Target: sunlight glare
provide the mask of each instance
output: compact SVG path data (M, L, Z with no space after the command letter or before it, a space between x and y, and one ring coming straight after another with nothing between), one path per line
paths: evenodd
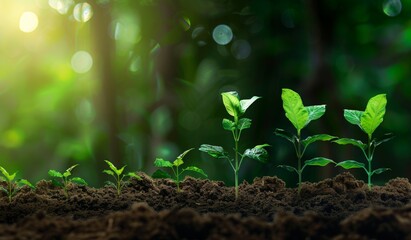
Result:
M86 51L77 51L72 57L71 61L71 65L73 69L76 73L84 73L88 72L91 68L93 64L93 60L91 55Z
M38 23L38 18L36 14L32 12L24 12L21 16L20 18L19 27L22 32L24 32L28 33L32 32L37 29Z

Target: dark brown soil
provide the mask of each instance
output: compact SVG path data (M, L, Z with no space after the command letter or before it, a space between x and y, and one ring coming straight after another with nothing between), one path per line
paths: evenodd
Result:
M0 239L163 239L339 239L411 239L411 185L408 179L398 178L391 180L384 186L375 186L372 191L368 190L367 185L347 173L316 183L304 183L299 199L295 189L286 188L284 182L276 177L268 177L256 178L252 184L245 182L241 184L239 200L235 201L233 188L225 186L222 182L195 179L188 177L181 185L182 191L178 193L174 183L169 180L154 180L142 173L143 180L139 181L133 180L129 186L125 187L121 196L117 197L114 189L107 187L99 189L72 185L70 191L70 198L66 199L61 189L55 187L48 181L39 182L35 191L25 188L16 195L10 204L3 192L0 199Z

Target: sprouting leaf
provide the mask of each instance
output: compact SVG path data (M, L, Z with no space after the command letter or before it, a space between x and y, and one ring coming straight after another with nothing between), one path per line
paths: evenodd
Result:
M334 139L338 137L336 137L331 135L325 134L320 134L316 135L310 136L303 140L302 141L303 146L306 147L310 144L317 141L329 141Z
M389 133L386 134L385 133L381 139L374 139L372 142L372 144L374 144L376 148L379 145L392 139L396 136L393 135L395 134Z
M257 100L262 97L254 96L250 99L244 99L240 101L241 113L242 114L244 114L249 107Z
M308 106L304 108L308 111L308 120L305 125L306 125L311 121L319 119L322 115L323 116L326 110L326 105L315 105L311 106Z
M274 133L277 135L282 137L293 143L296 141L296 137L293 135L282 129L276 128L278 129L275 129Z
M278 165L277 167L285 169L291 172L297 172L298 173L297 169L291 166L287 165Z
M116 174L111 170L103 170L103 173L105 173L109 175L113 176Z
M138 180L142 180L142 178L140 176L133 172L130 172L125 175L131 178L136 178Z
M215 158L228 158L227 152L220 146L216 146L207 144L202 144L199 149L200 151L208 153L211 156Z
M301 98L299 94L290 89L282 89L282 95L281 95L283 102L283 109L284 107L286 117L287 117L297 130L298 134L300 134L301 129L303 129L309 119L309 115L307 110L304 106Z
M329 164L330 163L336 163L332 160L327 158L321 157L318 157L311 159L304 162L304 165L309 166L325 166Z
M242 118L240 119L239 119L237 127L239 130L243 130L249 128L250 128L252 120L247 118Z
M154 165L157 167L165 167L172 168L173 166L173 164L172 163L161 158L156 158L155 162L154 160Z
M83 179L79 177L74 177L70 179L71 182L81 185L87 185L87 182Z
M337 166L342 167L345 169L363 168L367 171L364 164L354 160L345 160L347 161L340 162L336 164L336 168Z
M115 187L113 188L117 188L116 184L112 183L114 182L109 181L105 181L105 185Z
M228 119L223 119L222 124L223 128L226 130L231 131L235 130L236 127L234 122Z
M53 185L59 187L64 187L63 183L61 183L61 182L54 179L51 180Z
M62 174L59 172L55 170L49 170L48 173L48 175L52 177L63 178L63 174Z
M125 164L123 167L115 171L115 172L117 175L121 175L123 172L126 166Z
M178 159L183 159L186 154L194 149L195 148L191 148L187 150L180 154L177 158Z
M177 167L185 163L184 162L182 159L183 158L177 158L177 159L173 161L173 165Z
M196 172L204 176L204 177L208 177L208 175L201 169L197 167L193 166L191 166L184 168L183 171L191 171Z
M270 145L266 144L262 144L264 145L258 145L251 149L246 149L243 155L245 156L243 157L248 157L252 159L260 161L266 164L268 156L268 152L263 148Z
M377 127L382 123L384 115L385 115L385 108L387 103L386 94L380 94L373 97L369 100L366 108L362 116L361 117L361 126L365 133L369 134L369 138L371 138L371 136Z
M349 123L360 126L361 128L361 117L363 113L363 111L354 110L344 109L344 117Z
M71 172L66 170L63 174L63 177L67 178L68 177L71 175Z
M113 172L117 172L118 170L110 161L106 160L104 160L109 166L109 167Z
M225 107L228 114L236 118L241 114L241 109L238 93L234 91L230 92L225 92L220 95L222 95L223 103Z
M153 178L172 178L171 175L170 175L167 173L159 169L155 171L152 175Z
M13 181L15 177L17 172L14 173L10 175L4 168L0 166L0 172L6 177L8 181Z
M78 166L78 164L76 164L72 166L67 169L66 172L71 172L74 168Z
M332 141L340 145L346 145L348 144L353 145L360 148L364 150L367 148L367 145L362 142L362 141L354 139L346 138L339 138L339 139Z
M20 187L25 185L26 186L30 187L31 189L35 189L35 186L27 180L25 179L21 179L16 182Z
M374 170L371 175L378 174L380 174L386 171L392 170L389 168L377 168L379 169Z

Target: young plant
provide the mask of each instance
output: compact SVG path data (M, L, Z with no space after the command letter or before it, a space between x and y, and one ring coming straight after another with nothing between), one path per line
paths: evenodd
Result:
M74 183L80 185L87 185L87 182L83 179L79 177L75 177L69 178L71 176L71 172L74 168L78 166L78 164L75 164L67 169L62 173L55 170L49 170L48 173L49 176L52 177L52 184L58 187L62 187L64 191L65 198L69 198L68 188L69 184L70 183Z
M12 201L12 197L24 186L28 186L33 189L35 189L34 185L31 184L28 180L24 179L14 180L16 176L17 172L12 173L14 174L9 174L4 168L0 166L0 171L4 177L0 176L0 180L2 181L6 181L7 183L7 188L0 186L0 189L6 193L10 202Z
M363 168L368 176L368 187L371 191L372 183L371 177L375 174L379 174L391 169L387 168L379 168L375 170L372 170L372 161L376 147L383 143L392 139L393 135L390 133L385 135L380 139L373 139L372 135L378 126L382 123L385 112L387 101L385 94L380 94L371 98L368 102L365 111L352 110L344 109L344 118L350 123L359 126L361 130L367 134L368 140L366 144L359 140L347 138L341 138L334 141L336 143L342 145L350 144L361 149L369 165L366 168L365 164L354 160L348 160L340 162L336 165L346 169Z
M268 144L258 145L253 148L245 150L243 154L240 153L239 148L239 142L243 130L250 128L252 119L246 118L240 118L253 103L261 97L254 96L250 99L246 99L240 100L237 92L233 91L222 93L222 100L228 114L232 116L234 120L224 119L222 121L223 130L224 129L232 132L234 143L234 159L230 157L223 147L205 144L200 145L199 150L207 153L214 158L227 159L234 172L235 192L235 198L238 199L238 174L244 158L250 158L265 163L267 162L268 154L264 147L270 146Z
M189 171L198 173L202 175L207 178L208 177L206 173L201 169L197 167L193 166L189 166L185 168L180 171L179 166L180 166L184 163L183 159L186 154L192 150L194 149L192 148L187 150L178 156L173 162L167 161L161 158L157 158L154 162L155 167L170 168L171 168L172 171L174 176L173 178L170 174L159 169L154 172L152 176L154 178L169 178L173 180L176 184L177 186L177 191L180 192L180 187L181 177L180 177L183 172Z
M281 165L277 166L292 172L296 172L298 175L298 196L301 190L302 174L306 166L325 166L331 163L335 163L333 160L322 157L318 157L305 161L302 166L302 158L308 146L317 141L329 141L335 139L336 137L326 134L321 134L309 136L303 140L301 136L301 130L308 125L311 121L319 119L326 112L326 105L304 106L300 95L292 90L288 89L282 89L282 93L281 97L283 102L283 106L286 116L296 129L297 133L296 135L289 133L282 129L276 129L275 134L284 138L291 142L294 146L298 161L297 168L286 165Z
M115 183L114 183L110 181L105 182L109 185L113 186L117 191L117 196L120 196L122 188L127 184L131 178L136 178L137 180L141 180L142 178L133 172L129 172L125 174L123 174L124 168L125 170L126 165L125 164L122 168L118 169L109 161L108 160L104 160L108 165L110 169L104 170L103 169L103 173L110 175L115 179ZM122 180L126 177L128 177L128 181Z

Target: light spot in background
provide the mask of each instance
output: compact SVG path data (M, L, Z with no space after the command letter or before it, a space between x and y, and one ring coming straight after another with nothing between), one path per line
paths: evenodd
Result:
M191 35L192 39L196 41L198 46L204 46L208 43L207 42L206 40L209 36L205 30L205 28L201 26L194 28Z
M91 68L93 64L93 60L91 55L88 52L84 51L78 51L72 56L71 61L71 65L73 70L77 73L84 73L88 72Z
M23 144L25 136L23 132L21 130L17 129L8 129L2 134L1 141L1 145L2 145L7 148L15 148L19 147Z
M226 45L231 42L231 41L233 38L233 34L231 29L229 26L222 24L223 25L218 25L218 26L214 28L212 36L216 43L220 45Z
M188 17L184 17L180 19L180 24L185 31L188 31L189 30L191 26L191 22L189 18Z
M167 134L171 129L173 124L170 110L166 107L163 106L158 108L151 114L150 122L152 130L152 132L158 135L163 136Z
M77 116L78 121L84 124L88 124L92 123L95 118L96 114L94 108L92 104L89 100L85 99L83 100L82 100L75 110L76 118Z
M133 72L138 72L140 70L141 64L141 57L134 57L131 61L129 68L130 71Z
M67 14L71 7L74 3L74 1L72 0L49 0L48 2L50 7L51 7L61 14Z
M387 16L394 17L400 14L402 9L402 5L401 0L385 0L382 7L383 9L383 11Z
M75 20L79 22L86 22L88 21L92 18L93 14L93 10L91 5L86 2L82 3L80 3L76 4L73 10L73 15Z
M38 18L36 14L32 12L24 12L21 16L20 18L19 27L22 32L24 32L28 33L32 32L37 29L38 23Z
M251 52L251 47L247 40L237 40L235 41L234 41L231 47L231 51L234 57L238 60L244 60L244 59L248 58Z

